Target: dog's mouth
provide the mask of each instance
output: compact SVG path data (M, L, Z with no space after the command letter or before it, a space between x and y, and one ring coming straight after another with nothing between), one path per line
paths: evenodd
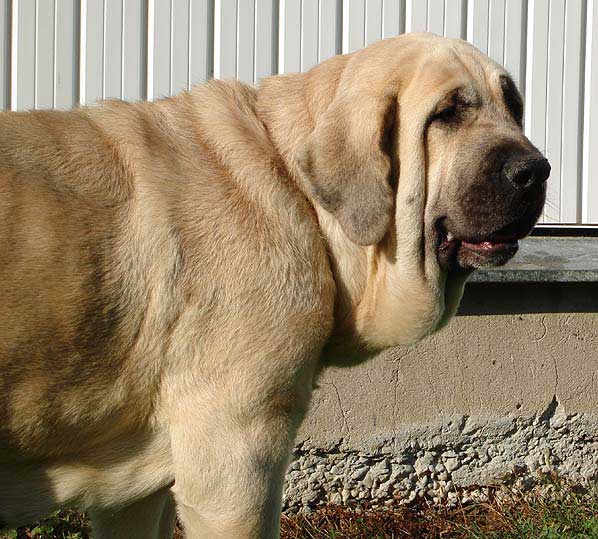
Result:
M438 222L437 231L437 253L439 264L444 271L451 271L493 267L501 266L507 263L517 253L519 237L503 236L498 234L480 239L464 238L458 238L453 233L446 229L442 222Z

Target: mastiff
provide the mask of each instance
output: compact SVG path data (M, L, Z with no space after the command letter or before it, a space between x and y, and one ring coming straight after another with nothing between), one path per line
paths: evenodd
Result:
M170 538L177 513L189 538L277 538L285 467L298 427L307 412L316 377L328 365L352 365L389 346L411 344L440 329L456 311L467 276L476 268L505 264L517 250L518 240L530 232L542 210L550 164L522 133L523 100L506 70L467 43L426 34L411 34L378 42L362 50L329 59L305 73L272 76L256 89L235 81L212 81L175 97L140 104L112 101L71 111L6 112L0 116L0 527L22 525L63 506L89 511L95 538Z

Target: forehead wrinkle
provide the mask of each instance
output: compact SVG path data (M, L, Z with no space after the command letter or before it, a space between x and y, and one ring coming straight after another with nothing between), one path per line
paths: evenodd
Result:
M479 77L475 76L467 62L463 61L463 54L458 51L456 45L451 43L451 52L453 57L461 67L466 74L467 81L462 83L461 85L464 89L471 90L475 90L476 82ZM479 92L475 92L476 94Z
M488 66L486 72L487 78L489 82L490 89L493 96L502 96L502 88L500 82L501 77L508 77L513 83L514 87L518 90L517 86L514 82L512 76L501 66L491 61Z
M496 71L494 68L489 74L487 68L493 66L493 62L489 61L488 57L484 55L472 46L468 47L462 47L462 50L458 50L457 43L451 43L451 46L453 54L462 67L469 75L474 84L479 87L479 91L481 91L492 96L492 86L489 75ZM459 45L463 45L460 41ZM468 61L464 61L466 57Z

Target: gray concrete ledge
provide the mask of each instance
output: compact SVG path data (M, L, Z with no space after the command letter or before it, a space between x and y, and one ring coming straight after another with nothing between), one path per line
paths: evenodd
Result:
M521 241L519 251L512 261L503 267L476 271L468 281L473 282L589 282L598 281L598 237L530 237Z

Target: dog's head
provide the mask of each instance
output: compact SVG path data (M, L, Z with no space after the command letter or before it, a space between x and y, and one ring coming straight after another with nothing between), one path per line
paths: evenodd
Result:
M504 264L516 253L518 240L530 232L542 210L550 164L522 133L523 100L506 70L467 43L426 34L413 34L385 40L353 54L331 59L303 76L302 113L277 141L307 193L322 216L330 215L353 245L366 246L368 271L359 296L352 299L351 320L361 339L376 347L412 342L433 331L456 310L465 279L472 269Z

